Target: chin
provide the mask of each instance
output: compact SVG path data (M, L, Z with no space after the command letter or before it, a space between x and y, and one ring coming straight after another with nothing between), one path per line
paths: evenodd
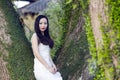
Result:
M46 30L41 30L41 32L44 32Z

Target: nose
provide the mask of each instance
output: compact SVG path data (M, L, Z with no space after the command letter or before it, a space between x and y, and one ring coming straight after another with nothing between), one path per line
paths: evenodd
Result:
M45 26L46 25L42 23L41 26Z
M45 27L45 24L40 25L43 27Z

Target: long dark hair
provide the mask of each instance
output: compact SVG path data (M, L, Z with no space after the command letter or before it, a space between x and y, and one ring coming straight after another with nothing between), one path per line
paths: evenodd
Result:
M39 41L38 39L39 43L43 43L45 45L49 45L50 48L53 48L54 44L54 43L49 34L49 23L48 18L44 15L40 15L36 18L34 26L36 34L37 34ZM41 19L44 18L47 20L47 27L45 31L44 30L44 34L43 36L41 30L40 32L39 23L40 19Z

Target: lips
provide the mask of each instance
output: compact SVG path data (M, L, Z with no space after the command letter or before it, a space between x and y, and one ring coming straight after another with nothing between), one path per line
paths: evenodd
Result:
M46 30L44 29L46 28L41 28L42 31Z
M43 27L42 29L44 29Z

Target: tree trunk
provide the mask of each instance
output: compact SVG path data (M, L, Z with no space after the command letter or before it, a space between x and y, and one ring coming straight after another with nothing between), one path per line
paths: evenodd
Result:
M0 80L19 80L17 79L24 80L34 80L33 71L33 58L32 51L30 45L30 43L28 42L26 37L25 36L23 28L20 23L18 17L18 16L13 8L13 6L10 0L0 0Z
M87 38L85 30L83 27L84 25L84 17L83 17L81 9L79 8L80 9L70 10L69 16L70 15L69 20L68 18L69 23L68 21L67 31L67 35L65 37L65 41L61 49L58 53L59 55L57 60L56 63L60 70L64 79L65 80L77 80L81 78L83 79L81 80L91 80L92 77L90 75L88 69L88 64L87 59L90 57L89 52Z
M118 57L120 51L119 48L119 44L115 43L117 42L119 43L118 39L119 40L120 39L119 35L116 34L119 33L119 32L120 29L118 27L118 25L120 25L114 22L115 19L114 18L116 14L116 12L113 12L113 14L110 14L112 9L116 7L113 6L113 7L110 11L109 7L111 8L112 6L108 4L106 6L107 1L105 0L90 0L88 4L89 4L89 8L85 9L85 13L86 12L88 11L87 16L87 18L82 16L84 12L83 9L79 8L79 10L77 10L78 8L74 10L70 10L69 15L68 25L67 30L68 31L66 36L65 37L65 41L61 49L58 53L59 54L58 58L56 62L58 65L63 76L64 80L79 80L77 79L84 80L93 80L93 78L96 80L118 80L119 72L118 68L119 66L119 59L118 61L119 55ZM77 3L84 5L83 7L85 7L84 3L85 1L82 3L78 2L80 1L82 2L82 0L74 0L76 1L70 0L71 1L67 0L69 2L65 2L71 5L70 7L74 5L75 6L77 5L78 7ZM90 75L88 64L90 62L87 62L88 58L91 58L91 60L93 64L90 68L94 68L94 74L92 74L93 76ZM83 28L84 24L86 26L87 24L91 30L90 29L88 34L87 30L89 29L85 29ZM108 19L111 15L112 17L110 20L116 24L114 26L110 24L109 19ZM117 2L115 5L114 1L110 3L117 6L118 6ZM120 21L118 20L120 19L116 18L116 22ZM90 16L90 20L88 21L87 20ZM113 39L113 35L114 37L116 39ZM87 22L90 22L89 25ZM91 57L89 57L90 55L91 53ZM93 35L89 34L92 33ZM69 9L68 7L67 10ZM108 13L109 10L109 15ZM111 1L113 0L109 0Z
M104 3L108 1L104 0L90 0L90 7L89 5L90 13L91 23L94 36L96 45L97 54L98 62L97 64L103 69L104 69L105 79L110 80L114 80L115 78L114 76L118 74L114 74L117 72L115 72L118 65L118 61L117 57L118 58L115 54L112 48L113 48L114 45L115 47L115 41L113 41L112 36L116 36L113 34L112 35L112 30L114 33L114 30L108 26L112 26L108 20L108 19L110 16L109 14L111 13L108 7L109 5L109 4L105 6L106 3ZM112 69L113 69L113 71L111 70L110 72L110 66L111 68Z
M0 68L0 79L3 80L10 80L10 78L7 67L6 68L7 62L2 58L7 57L8 57L8 51L5 49L4 44L7 45L11 45L11 41L10 36L11 35L7 34L7 28L4 26L7 26L8 23L7 22L5 19L5 17L2 11L1 6L0 8L0 44L1 42L0 49L0 56L1 54L0 59L0 65L1 63Z
M101 29L100 28L102 25L107 23L107 16L105 14L105 8L106 8L104 4L105 4L105 0L90 0L90 6L89 4L90 13L91 23L92 27L95 40L96 44L96 47L97 49L103 45L103 41ZM101 25L101 20L103 22Z

